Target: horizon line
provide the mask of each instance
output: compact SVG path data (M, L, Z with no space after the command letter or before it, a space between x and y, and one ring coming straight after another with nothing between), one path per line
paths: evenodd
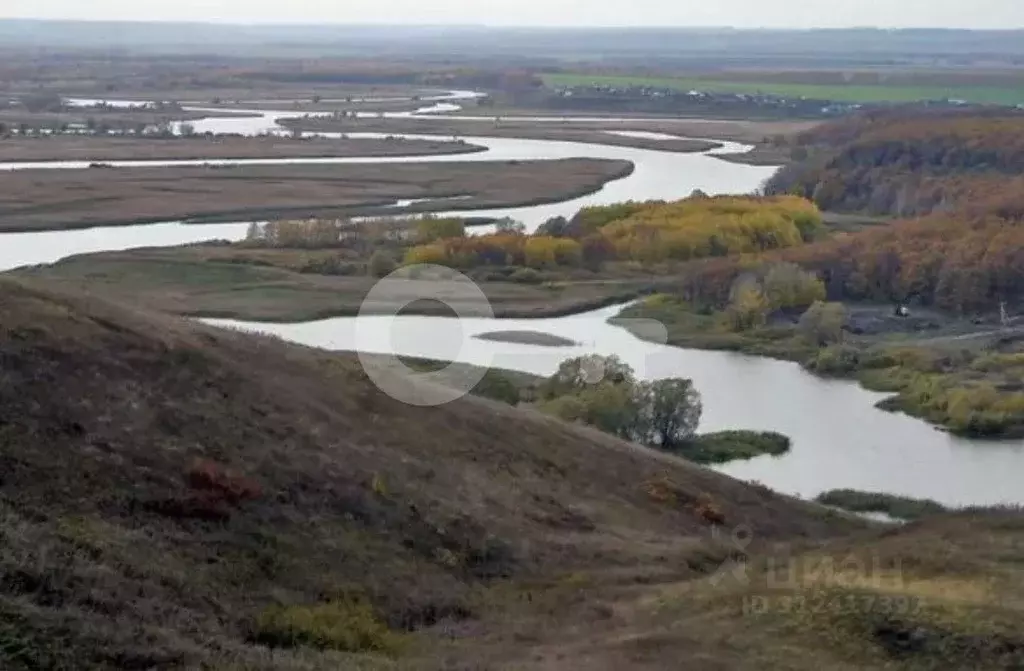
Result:
M278 19L270 20L201 19L189 20L153 18L64 18L46 17L0 16L0 22L74 23L95 24L110 23L199 25L247 27L317 27L442 28L455 28L513 30L560 30L567 31L600 30L691 30L699 31L776 32L874 31L883 32L918 31L981 32L1013 32L1024 31L1024 26L1001 28L967 28L952 26L909 25L903 26L858 25L840 26L767 26L628 24L596 24L590 25L528 24L446 23L396 23L361 21L314 20L292 21Z

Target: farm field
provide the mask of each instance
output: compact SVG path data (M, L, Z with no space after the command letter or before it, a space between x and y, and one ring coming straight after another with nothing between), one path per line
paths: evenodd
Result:
M745 81L692 77L651 77L624 75L600 75L561 73L543 75L544 84L550 87L562 87L596 85L611 86L644 86L672 89L681 91L698 90L714 93L763 94L784 97L798 97L856 103L885 102L896 103L929 100L959 100L980 104L1015 105L1024 104L1024 83L1017 85L1012 84L976 86L960 83L948 86L932 84L927 85L897 84L854 84L786 82L774 81Z

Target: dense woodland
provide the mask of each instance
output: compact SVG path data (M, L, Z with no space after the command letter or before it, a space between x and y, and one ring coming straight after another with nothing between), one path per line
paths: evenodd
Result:
M790 193L812 199L824 210L904 217L955 211L967 205L1021 210L1022 203L1008 196L1014 177L1024 172L1024 112L939 112L923 110L908 117L908 111L872 113L824 125L800 136L800 155L807 154L808 158L784 169L770 180L765 190L771 194Z
M946 113L918 111L866 115L818 127L800 139L809 148L809 158L780 172L767 186L768 193L795 193L812 199L822 209L882 214L902 218L892 224L834 237L779 255L821 272L831 297L844 299L913 300L957 312L983 312L997 309L1000 301L1019 306L1024 290L1024 114L1004 111ZM729 272L727 268L707 266L696 273L692 290L701 295L709 279Z
M641 203L631 202L604 207L583 208L572 220L557 218L548 221L533 235L528 236L507 226L493 234L466 238L461 230L446 230L444 235L421 229L420 233L426 243L410 250L404 259L407 264L431 263L459 268L470 268L482 265L525 266L539 269L557 266L584 266L595 269L607 261L631 261L646 264L697 259L779 249L801 245L818 234L823 226L820 212L806 200L790 196L766 198L740 197L709 197L698 195L689 199L671 203L656 201ZM428 224L437 227L451 226L442 220Z

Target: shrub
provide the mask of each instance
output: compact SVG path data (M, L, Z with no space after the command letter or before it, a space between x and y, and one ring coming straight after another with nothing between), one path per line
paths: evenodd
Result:
M393 272L398 266L393 258L385 252L378 250L370 257L368 265L368 270L371 275L375 277L381 278L386 276Z
M847 320L846 310L841 303L828 303L817 301L800 317L799 328L802 337L811 345L819 346L837 343L843 339L843 330Z
M944 506L932 500L910 498L887 494L874 493L845 489L827 491L814 499L820 503L854 512L869 512L884 513L892 517L905 520L913 520L932 515L941 514L948 510Z
M392 653L396 651L398 638L374 612L370 605L361 600L352 598L343 598L334 601L307 606L273 606L266 609L256 620L252 637L254 641L271 647L294 648L303 646L349 652L367 652Z
M473 389L474 394L502 402L514 406L520 402L520 393L518 387L505 374L495 370L488 370Z
M334 276L348 276L360 274L363 269L360 263L348 262L339 257L333 256L307 261L304 265L299 268L299 272L305 274L333 275Z
M420 219L416 225L416 236L418 241L423 244L430 243L442 239L465 236L465 220L456 218L435 218L428 215Z
M532 268L521 268L516 270L508 276L508 281L525 284L538 284L544 281L544 276L539 272Z
M715 525L724 525L726 520L724 515L719 507L710 495L706 494L702 494L698 499L694 507L695 513L699 519L708 524Z
M190 486L196 490L207 492L235 506L244 501L258 499L262 494L262 489L257 482L239 473L210 460L202 459L196 459L186 473L186 478Z
M825 375L833 375L837 376L848 375L854 372L858 369L860 358L860 351L852 346L834 345L820 350L815 356L805 363L805 367L813 372Z
M675 486L667 476L661 476L644 483L643 488L650 499L656 503L675 506L678 502L677 491Z

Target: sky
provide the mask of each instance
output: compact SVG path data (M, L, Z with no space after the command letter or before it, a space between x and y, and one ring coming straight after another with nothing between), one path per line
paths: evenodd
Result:
M533 26L606 25L717 26L791 28L832 27L889 27L1024 28L1024 0L700 0L424 0L193 0L171 0L167 2L142 2L131 0L0 0L0 18L15 18L155 20L190 20L253 23L297 23L476 24Z

